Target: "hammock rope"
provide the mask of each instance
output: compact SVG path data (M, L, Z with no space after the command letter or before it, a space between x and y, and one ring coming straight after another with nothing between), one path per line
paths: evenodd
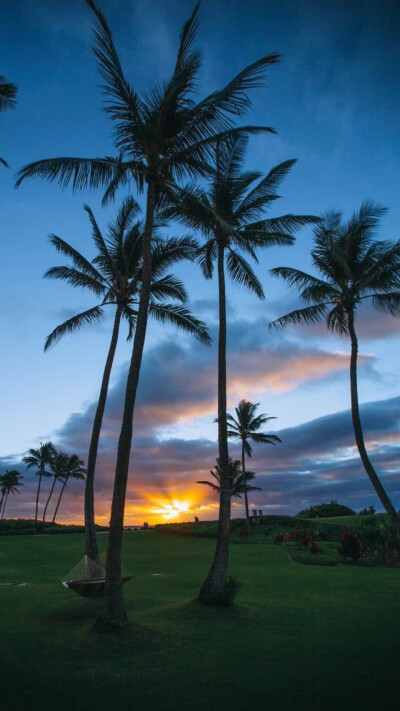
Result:
M106 569L106 553L103 553L100 557L98 562L85 555L68 573L61 582L64 587L72 590L81 596L86 597L101 597L104 593ZM122 583L127 582L132 577L125 569L121 569Z

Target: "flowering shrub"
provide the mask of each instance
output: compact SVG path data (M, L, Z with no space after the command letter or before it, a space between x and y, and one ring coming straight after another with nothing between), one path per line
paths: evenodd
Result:
M324 551L317 543L315 539L311 541L309 548L310 553L315 554L322 554Z

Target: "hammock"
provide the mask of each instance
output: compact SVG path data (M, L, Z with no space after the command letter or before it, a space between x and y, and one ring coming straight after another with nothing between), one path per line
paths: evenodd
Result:
M105 582L105 575L106 555L104 552L98 562L85 555L79 563L73 568L68 573L61 582L64 587L74 591L79 595L85 597L99 597L104 594ZM124 570L122 572L122 582L124 583L129 580L132 576Z

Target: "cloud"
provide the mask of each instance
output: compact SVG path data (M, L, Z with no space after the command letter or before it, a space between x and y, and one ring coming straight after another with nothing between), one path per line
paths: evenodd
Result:
M134 423L134 433L127 501L127 521L131 522L160 517L155 511L162 511L163 502L190 500L189 514L201 510L203 518L217 516L216 498L206 488L196 484L197 480L207 478L217 455L217 443L205 437L185 439L177 435L181 421L195 421L206 415L212 419L216 412L216 347L207 349L192 341L179 343L175 339L162 342L148 349L144 359ZM267 511L277 508L294 513L307 501L311 503L323 498L341 498L361 506L375 497L363 471L355 448L350 413L346 411L319 418L278 432L284 442L274 447L256 447L251 467L257 472L258 482L264 491L252 494L251 502ZM242 396L292 389L312 381L337 378L345 372L347 378L348 354L332 353L279 336L265 338L265 322L234 321L230 324L229 373L229 398L233 404ZM363 405L362 416L366 439L374 462L384 471L392 492L398 492L400 397ZM110 389L99 451L96 479L96 509L101 523L108 520L127 368L122 368L115 386ZM61 449L77 453L86 460L96 402L92 403L82 412L71 415L59 432L56 444ZM83 488L80 482L70 482L60 512L60 520L81 520ZM22 494L9 501L8 515L33 515L36 481L30 474ZM2 468L20 467L16 456L0 461ZM240 458L239 444L230 443L231 456ZM371 359L361 358L364 368L372 368ZM43 497L51 483L43 481Z

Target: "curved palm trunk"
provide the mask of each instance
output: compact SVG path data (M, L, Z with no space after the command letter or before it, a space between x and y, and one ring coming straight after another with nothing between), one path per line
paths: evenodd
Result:
M143 259L142 282L134 341L126 389L123 416L119 441L112 502L107 555L105 591L105 608L103 614L97 621L96 627L100 632L123 627L127 624L127 617L124 606L121 575L121 555L124 512L132 436L133 416L147 326L152 270L152 264L151 245L156 198L155 193L155 180L149 177L147 192L146 218L143 236Z
M400 520L368 456L365 446L359 410L357 382L357 366L358 342L354 325L354 311L348 311L348 323L351 342L350 376L351 394L351 408L353 425L356 442L362 463L379 498L391 521L396 528L400 528Z
M41 486L41 481L42 475L43 474L39 473L39 480L36 498L35 520L35 528L37 528L38 509L39 501L40 490Z
M59 497L55 511L53 516L52 523L55 523L56 516L59 508L62 496L68 480L69 476L66 476L65 480L64 480L63 484Z
M247 525L249 521L249 513L248 500L247 491L246 480L245 461L245 457L244 440L242 440L242 469L243 479L244 489L245 503L246 521Z
M4 504L1 516L1 520L3 520L6 506L7 501L9 492L7 490L5 497Z
M209 572L200 590L198 599L205 604L222 604L228 574L231 502L231 494L228 464L229 460L227 430L227 411L226 392L227 388L226 365L226 302L224 264L224 247L219 243L218 248L218 276L219 298L219 333L218 356L218 430L220 481L220 502L217 544L214 559Z
M53 482L50 493L45 506L43 516L43 522L45 522L46 514L49 503L53 493L57 478L54 476Z
M86 476L85 493L84 513L85 519L85 555L94 560L98 560L98 549L96 537L94 506L94 479L99 440L107 397L110 377L118 339L121 316L122 311L119 306L116 311L112 335L103 375L99 397L94 420L89 450Z

